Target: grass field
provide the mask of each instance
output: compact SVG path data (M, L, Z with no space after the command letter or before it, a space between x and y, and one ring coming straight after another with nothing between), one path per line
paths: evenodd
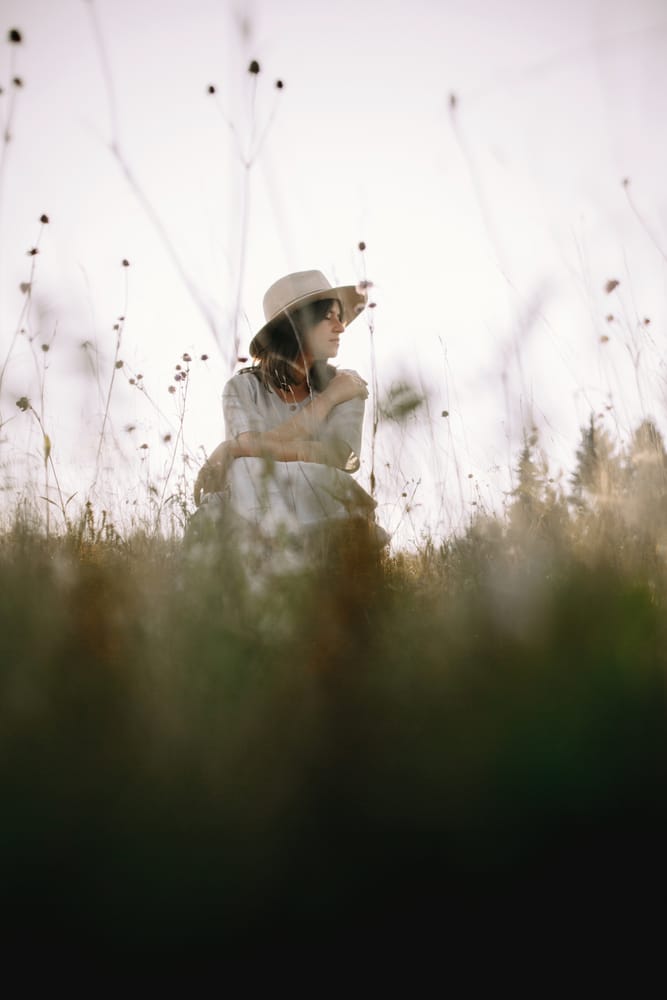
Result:
M0 760L3 812L0 837L4 902L46 935L99 933L120 944L185 944L221 934L233 942L275 927L303 934L347 922L376 924L440 899L471 898L492 886L517 888L606 876L613 855L616 885L626 869L656 870L665 826L667 620L664 548L665 466L660 439L647 459L617 468L616 490L594 494L594 477L580 483L570 503L541 483L528 447L518 492L505 519L479 517L466 532L442 545L378 559L360 535L340 538L327 564L297 573L249 581L229 549L142 536L88 540L83 532L48 538L20 522L0 539L1 635Z

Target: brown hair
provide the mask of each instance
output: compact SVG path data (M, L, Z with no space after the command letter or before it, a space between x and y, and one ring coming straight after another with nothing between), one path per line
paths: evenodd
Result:
M343 304L336 298L316 300L298 309L292 310L272 325L266 346L259 349L255 365L243 370L255 374L267 388L287 390L301 380L301 373L296 364L303 358L305 340L308 330L319 323L335 303L339 306L342 320L344 319ZM317 361L312 364L307 376L309 384L317 391L321 391L336 374L336 368L322 361Z

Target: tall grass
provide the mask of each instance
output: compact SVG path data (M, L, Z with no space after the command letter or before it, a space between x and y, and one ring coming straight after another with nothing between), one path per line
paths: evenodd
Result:
M465 534L415 552L380 559L361 533L330 538L327 558L298 573L252 577L220 535L191 546L139 535L121 540L87 533L47 539L21 523L0 538L1 638L0 763L4 818L0 834L4 898L19 922L31 913L35 933L111 936L118 947L194 946L217 939L238 943L268 932L305 935L390 923L424 901L551 885L581 877L604 879L615 852L642 849L639 868L659 864L665 823L667 751L665 672L667 668L665 521L635 516L645 500L639 465L627 474L624 499L586 486L569 502L541 477L533 441L521 457L517 492L505 521L480 515ZM663 451L661 492L650 497L653 511L665 506ZM49 898L48 928L38 926Z

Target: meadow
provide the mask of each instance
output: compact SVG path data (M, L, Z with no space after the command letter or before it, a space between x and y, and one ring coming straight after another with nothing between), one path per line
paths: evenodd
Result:
M50 537L19 520L0 540L2 671L0 709L3 898L21 925L50 940L69 935L126 946L185 948L219 936L238 944L266 931L304 935L390 923L406 913L503 893L576 891L593 880L608 888L612 858L615 890L631 877L656 876L664 836L667 730L665 726L667 459L653 427L638 435L633 462L605 464L591 427L570 502L543 480L529 444L521 457L521 484L505 519L478 515L464 533L442 544L380 558L361 535L336 538L327 560L307 571L249 579L230 548L214 537L195 543L143 534L106 539L86 526Z
M80 465L64 469L57 365L60 339L40 322L39 265L50 217L42 214L29 256L16 324L4 338L0 374L0 439L3 501L0 538L0 885L15 930L44 941L108 942L118 949L185 948L205 942L255 942L260 934L305 936L391 926L404 917L495 897L564 894L655 878L661 868L667 803L667 453L659 423L648 414L616 432L605 415L594 411L570 445L571 471L554 474L539 432L528 419L509 469L504 503L495 508L474 492L454 530L415 533L413 544L378 554L363 531L351 527L327 539L323 558L300 570L248 573L231 539L220 532L192 535L192 483L204 454L189 442L190 384L208 379L209 355L181 352L160 390L126 358L124 340L130 260L121 259L125 299L105 347L86 340L83 361L93 402L79 426ZM411 489L391 479L381 441L423 433L426 453L431 445L425 388L397 382L381 395L373 366L366 469L371 488L394 499L395 526L410 515ZM644 370L660 352L658 332L649 349L635 346L644 329L626 318L624 332L640 398ZM118 146L116 156L134 193L142 197ZM126 417L130 392L140 416ZM237 326L227 331L238 358Z

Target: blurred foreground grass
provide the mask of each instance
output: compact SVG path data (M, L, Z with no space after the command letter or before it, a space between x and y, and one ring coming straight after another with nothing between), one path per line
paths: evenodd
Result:
M623 865L654 867L662 855L667 785L665 565L656 531L599 509L567 518L557 500L531 507L522 495L505 523L480 517L462 537L377 562L360 537L343 537L325 566L256 584L244 577L230 552L214 547L196 553L177 542L134 538L90 545L75 537L47 540L20 526L0 538L1 642L0 759L2 810L0 844L4 903L18 927L29 926L31 935L100 935L119 944L179 944L206 939L244 940L264 930L317 931L342 923L361 927L494 887L558 884L561 879L620 878Z

